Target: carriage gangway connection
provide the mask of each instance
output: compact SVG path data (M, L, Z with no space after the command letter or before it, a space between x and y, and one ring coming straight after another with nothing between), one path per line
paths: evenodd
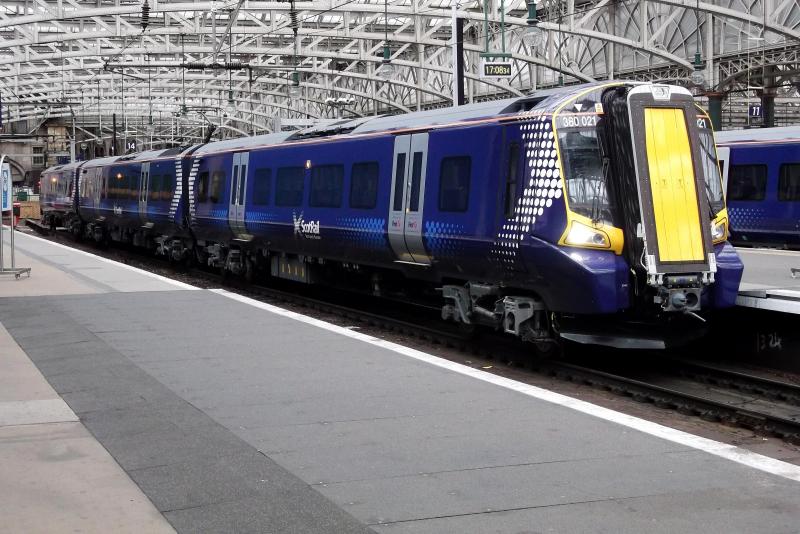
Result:
M778 249L738 247L737 251L742 259L745 267L737 301L738 306L791 314L800 314L800 251Z
M15 384L0 391L0 472L15 474L0 478L0 512L16 532L74 529L84 532L291 532L317 533L586 532L788 532L800 525L800 457L778 459L657 424L388 341L219 289L201 289L22 233L16 239L20 259L34 269L31 279L0 279L0 383Z

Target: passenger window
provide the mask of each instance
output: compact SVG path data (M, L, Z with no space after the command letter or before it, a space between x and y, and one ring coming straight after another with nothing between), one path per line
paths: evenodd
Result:
M161 196L162 200L171 200L174 192L175 186L175 175L171 173L162 175Z
M115 176L114 185L113 196L114 200L123 198L123 193L127 186L127 176L121 171Z
M379 167L377 162L366 162L353 164L351 175L350 207L358 209L372 209L376 207L379 172Z
M151 173L149 180L149 189L148 194L149 200L154 201L159 201L161 198L161 185L162 177L159 175L152 175Z
M240 180L238 201L238 205L242 206L244 205L245 191L247 176L247 164L240 166L240 175L241 179Z
M239 166L234 166L232 183L231 187L230 204L235 204L237 197L237 184L239 173Z
M341 202L343 187L344 170L342 165L323 165L313 167L311 174L311 188L310 192L309 205L313 207L328 207L337 208L341 206Z
M271 191L271 169L257 169L254 176L253 195L253 204L256 205L263 206L268 205Z
M276 206L289 207L296 207L302 204L304 184L304 167L285 167L278 169L276 179L276 193L275 202Z
M208 198L208 190L209 172L203 172L199 174L197 181L197 199L198 203L206 202Z
M469 193L471 173L471 159L467 156L445 158L442 162L440 176L439 205L439 210L447 212L462 212L467 211L469 199Z
M403 207L403 196L405 185L405 173L406 153L401 153L397 155L396 170L395 175L394 190L393 211L402 211Z
M795 163L791 164L783 164L780 168L778 192L778 197L780 201L800 201L800 164Z
M412 169L411 186L409 204L409 211L415 212L418 211L421 182L421 178L423 157L423 152L415 152L413 156Z
M760 201L765 198L767 179L767 165L731 165L729 172L729 177L728 194L729 200L744 201Z
M140 178L141 172L136 172L132 169L130 169L128 177L128 197L134 200L138 200L139 196L140 186Z
M222 196L226 175L224 171L216 171L212 174L209 192L209 200L213 203L218 203L222 201Z
M519 145L516 143L512 143L509 148L509 154L506 185L505 192L505 217L509 218L513 217L516 198L517 186L517 177L519 165L520 153Z

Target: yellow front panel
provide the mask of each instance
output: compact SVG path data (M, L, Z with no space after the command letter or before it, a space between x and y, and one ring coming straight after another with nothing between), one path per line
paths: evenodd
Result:
M704 251L694 171L688 134L683 109L665 108L645 108L646 145L660 262L704 261Z

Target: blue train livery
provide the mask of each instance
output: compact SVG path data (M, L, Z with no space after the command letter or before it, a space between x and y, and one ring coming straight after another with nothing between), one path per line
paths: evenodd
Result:
M800 126L719 132L717 138L727 194L728 209L730 216L731 241L740 246L766 246L792 248L800 248Z

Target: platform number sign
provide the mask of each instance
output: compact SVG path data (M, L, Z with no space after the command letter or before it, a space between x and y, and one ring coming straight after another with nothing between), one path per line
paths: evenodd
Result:
M482 67L482 78L499 78L506 79L512 77L512 64L509 62L487 62L489 61L483 63Z
M126 151L131 152L135 152L136 150L136 142L137 141L133 140L132 141L128 141L126 145Z
M8 163L4 163L0 169L0 211L8 211L12 209L12 202L11 198L12 186L12 179L10 170L10 166Z
M751 119L758 119L763 118L763 106L760 104L750 104L748 114Z

